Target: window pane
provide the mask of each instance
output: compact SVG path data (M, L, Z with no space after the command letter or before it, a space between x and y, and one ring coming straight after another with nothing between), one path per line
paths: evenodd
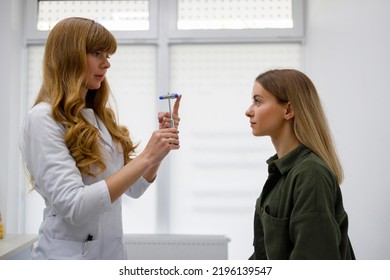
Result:
M32 107L40 89L41 84L43 79L42 70L44 51L44 46L29 46L28 49L28 63L27 68L28 66L27 79L27 104L29 109Z
M245 111L251 103L253 81L264 69L284 67L301 68L301 48L300 44L232 44L228 45L176 45L171 48L171 91L182 93L180 137L181 149L172 155L171 214L170 223L172 233L201 234L222 234L231 239L229 246L229 259L248 259L252 247L253 217L255 202L267 177L267 166L265 162L275 151L268 138L257 138L252 135L249 120L245 115Z
M144 148L152 133L157 128L157 105L158 99L156 93L156 46L119 45L117 50L110 60L111 66L107 73L107 77L115 100L110 103L117 108L119 123L126 125L130 132L130 136L135 143L140 143L136 152L141 152ZM155 182L149 188L140 199L133 199L126 196L122 196L123 212L123 225L125 233L155 233L157 222L156 202L157 198L157 183Z
M102 24L109 30L149 30L149 0L136 0L130 1L118 0L116 1L39 1L38 14L38 20L37 29L42 31L49 30L60 20L69 17L74 17L76 16L90 18Z
M253 29L276 28L293 28L292 9L292 0L203 0L178 0L178 19L177 26L179 30L215 29Z

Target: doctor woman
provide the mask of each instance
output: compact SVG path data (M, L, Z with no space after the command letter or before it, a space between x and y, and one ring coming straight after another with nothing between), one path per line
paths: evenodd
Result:
M168 112L158 114L159 129L153 133L145 148L138 156L134 156L136 146L131 141L128 130L116 122L116 118L108 103L110 91L105 74L110 67L109 57L116 52L116 41L112 34L96 21L82 18L67 18L55 25L48 37L45 48L43 68L43 82L38 96L33 107L28 114L21 134L20 148L35 189L43 197L46 206L43 215L43 221L40 227L38 240L33 249L32 259L126 259L126 251L122 240L123 236L121 208L121 199L122 193L134 198L140 197L155 179L160 163L171 150L179 149L178 125L179 121L178 112L180 97L176 101L173 110L174 128L170 128Z

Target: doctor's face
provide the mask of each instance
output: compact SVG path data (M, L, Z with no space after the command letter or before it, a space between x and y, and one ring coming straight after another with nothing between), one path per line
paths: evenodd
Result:
M107 71L110 66L109 58L109 54L106 52L95 51L97 52L87 53L87 73L85 78L85 82L86 90L92 90L99 89L103 80L104 80Z
M278 102L275 96L264 89L260 83L255 82L253 87L252 98L252 103L250 107L246 110L245 114L250 120L250 125L252 129L252 134L255 136L265 136L278 137L285 123L284 115L285 111L285 105Z

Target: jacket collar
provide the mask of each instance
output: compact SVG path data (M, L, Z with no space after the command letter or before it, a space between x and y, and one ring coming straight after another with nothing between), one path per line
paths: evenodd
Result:
M81 112L83 116L89 124L90 124L98 129L99 129L99 136L106 144L110 146L111 149L114 149L114 146L112 138L108 130L104 124L98 117L91 108L85 108L81 110Z
M271 157L267 160L267 165L268 163L269 167L274 166L279 170L280 174L284 174L290 171L290 170L293 166L311 152L311 150L304 145L302 144L281 158L278 158L277 154Z

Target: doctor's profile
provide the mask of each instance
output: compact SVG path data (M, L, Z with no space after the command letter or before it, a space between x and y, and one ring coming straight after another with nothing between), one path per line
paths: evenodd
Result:
M127 259L123 238L121 198L123 194L133 198L139 198L154 181L161 163L170 152L180 148L178 129L180 119L178 113L181 96L177 96L172 112L159 112L157 118L159 128L153 132L145 147L139 154L135 155L137 145L132 142L128 129L118 123L114 112L108 104L110 92L106 74L111 65L108 58L116 52L117 45L115 37L102 25L92 20L74 17L65 19L56 24L49 34L45 47L43 63L43 81L38 95L33 106L28 113L20 137L20 148L32 186L44 199L45 207L37 241L32 249L32 259Z
M256 202L254 218L254 252L248 259L276 259L325 260L347 260L356 259L348 234L348 217L344 208L340 185L343 180L343 171L334 146L332 138L317 90L311 80L302 72L292 69L278 69L267 71L259 75L255 80L252 93L252 103L245 113L250 121L253 136L269 136L276 151L274 155L267 160L268 168L268 177Z

